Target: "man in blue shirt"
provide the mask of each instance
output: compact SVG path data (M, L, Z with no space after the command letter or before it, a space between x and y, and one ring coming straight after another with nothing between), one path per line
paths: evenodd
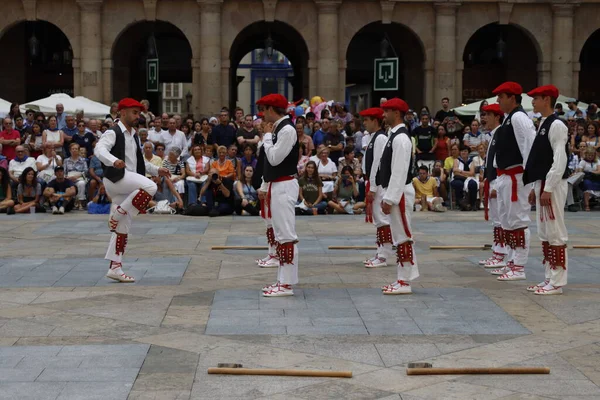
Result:
M65 118L65 127L62 129L64 134L64 149L66 157L70 157L69 147L73 137L75 135L78 133L78 129L75 123L75 118L71 115L67 115Z
M66 123L65 118L66 120L66 116L64 113L64 108L63 104L59 103L57 104L56 105L56 112L57 126L59 130L64 130L65 126L66 128Z
M321 120L321 129L315 132L313 136L313 141L315 148L317 147L324 142L326 137L330 130L331 119L327 117Z
M212 136L215 141L217 145L222 146L228 147L236 141L236 131L234 127L229 124L229 113L227 110L223 109L220 114L219 120L220 124L216 126L212 129Z

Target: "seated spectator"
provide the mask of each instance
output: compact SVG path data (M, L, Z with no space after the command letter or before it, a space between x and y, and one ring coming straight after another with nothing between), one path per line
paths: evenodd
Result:
M472 157L475 170L475 178L478 183L479 181L479 199L483 202L484 192L484 187L483 183L485 176L484 170L485 170L486 159L488 146L488 142L482 142L477 148L477 156Z
M444 202L448 200L447 189L447 176L444 170L442 161L436 161L433 169L431 175L436 181L437 186L439 195L443 198Z
M60 166L55 168L55 173L56 177L47 186L43 193L44 196L51 205L53 214L63 214L72 210L75 205L75 198L77 191L75 184L69 180L65 178L65 172L64 167Z
M211 165L214 160L215 162L214 153L214 146L206 146L204 150L204 156L208 158L208 160L209 158ZM209 166L210 168L210 165Z
M35 159L26 155L24 146L20 145L16 147L16 157L10 161L8 170L10 178L12 182L12 187L15 191L20 182L19 178L25 169L30 167L36 170L36 166Z
M243 156L241 159L241 169L244 170L247 166L251 166L254 170L256 167L256 165L258 161L256 157L254 155L254 147L251 145L245 145L243 149Z
M0 213L6 213L10 215L15 213L14 207L15 203L12 199L12 191L10 183L10 178L6 169L0 166Z
M302 155L303 156L311 156L314 149L314 144L312 139L309 135L305 134L305 123L301 121L297 121L295 125L299 143L304 145L304 149Z
M65 159L64 165L67 178L69 180L76 185L77 189L76 204L77 210L84 211L84 205L87 204L85 192L87 184L87 179L88 167L86 159L81 157L79 152L80 148L77 143L71 143L69 150L71 154L71 157Z
M5 168L3 169L8 170L8 164L9 160L5 157L7 156L2 155L2 144L0 144L0 168Z
M325 214L327 206L323 192L323 185L317 171L317 167L314 161L308 161L301 176L298 181L299 185L299 201L297 207L297 214L308 215Z
M421 165L418 170L418 177L414 177L412 183L415 190L415 205L419 205L416 210L424 211L425 210L441 212L447 211L442 205L443 199L439 196L437 182L435 178L429 176L428 168L424 165Z
M476 211L478 207L477 201L478 183L475 179L475 168L471 158L469 158L469 149L466 147L461 147L459 158L454 162L453 171L453 178L451 185L454 190L456 202L460 205L462 211L466 211L471 210ZM468 199L464 199L466 191L468 194Z
M147 142L149 142L148 137L148 129L146 128L140 128L138 131L139 143L141 148L143 149L144 144Z
M36 158L40 156L43 152L42 129L41 125L36 122L31 126L31 133L23 143L29 148L29 152L30 156Z
M218 159L211 163L211 169L215 169L218 173L219 177L228 179L232 181L236 179L236 170L234 165L231 160L227 158L227 148L224 146L219 146L217 151L218 155Z
M445 171L446 175L450 176L452 173L454 166L455 162L458 158L460 156L459 145L457 144L453 144L450 148L450 156L444 159L444 164L443 168Z
M359 196L358 186L355 181L352 168L347 166L342 169L340 177L337 181L334 190L332 200L328 201L328 206L334 210L334 213L343 214L350 214L359 213L360 207L355 202L355 198Z
M200 196L203 200L198 214L200 215L214 217L222 215L231 215L234 210L233 180L226 178L220 176L216 168L211 168L209 172L209 179L203 186L200 193Z
M194 125L194 131L193 144L204 144L207 148L211 148L214 152L214 146L216 145L213 139L211 132L211 127L207 118L202 118L200 122L196 122Z
M334 182L338 175L336 166L333 162L329 157L330 152L328 148L324 147L319 154L319 158L317 162L317 170L320 178L323 183L323 193L327 196L334 191Z
M13 129L13 123L11 118L7 117L2 120L3 122L3 129L5 130L0 131L0 143L3 147L3 154L9 161L16 157L16 147L21 144L21 139L20 134L17 130Z
M251 165L245 166L243 177L235 183L235 212L239 215L247 215L258 216L260 207L257 190L252 185L252 178L254 173L254 169Z
M177 190L177 192L181 194L185 193L185 181L186 173L185 166L184 162L179 160L180 155L182 154L182 150L178 146L174 146L170 148L169 153L167 158L163 160L163 167L168 169L171 175L169 179L174 185Z
M352 146L346 146L344 149L344 156L338 160L338 174L341 174L342 169L346 166L350 166L353 172L356 168L360 168L360 162L355 158L354 147Z
M169 202L169 206L174 209L177 213L181 213L183 210L183 201L174 183L170 179L163 177L157 176L153 176L151 179L156 183L157 187L157 191L154 196L153 200L149 204L149 208L155 207L158 202L166 200Z
M104 170L101 162L96 156L92 156L90 160L90 166L88 172L89 179L88 198L89 201L93 201L93 198L97 196L97 192L102 184L103 174Z
M37 182L36 172L32 167L27 167L20 176L20 182L17 191L17 203L14 207L16 213L30 213L30 208L34 207L36 213L44 213L45 209L40 204L40 198L42 194L41 184Z
M241 161L237 156L238 148L236 144L234 143L229 146L227 150L227 156L226 158L232 162L236 173L234 179L236 179L241 176Z
M37 157L36 162L36 166L38 173L38 179L46 183L46 184L53 180L55 177L54 169L58 166L62 166L63 162L62 158L58 155L56 153L52 144L48 143L43 146L43 154Z
M55 116L50 116L48 119L48 127L43 132L42 140L43 144L50 143L53 145L55 150L57 154L62 156L63 152L64 138L64 134L62 130L58 129L58 125L57 120Z
M432 166L435 160L435 151L436 133L433 127L430 125L429 114L422 114L420 120L420 125L415 128L412 132L414 136L416 144L415 151L416 149L416 154L417 164L421 165L426 164L428 168Z
M78 144L80 148L85 148L87 152L87 155L92 155L93 151L96 141L96 137L93 133L85 131L85 125L83 122L79 122L77 126L78 131L77 134L73 135L71 144L76 143ZM70 145L69 146L70 151Z
M583 172L584 176L583 179L584 203L585 211L590 211L590 199L593 197L600 197L600 164L598 161L597 152L593 146L588 146L584 152L584 158L580 163L577 172Z
M465 133L463 137L463 142L464 146L468 148L470 152L469 155L471 158L478 156L478 148L480 144L489 142L489 136L483 133L479 129L480 124L478 120L474 119L471 123L470 129L470 133Z
M447 135L450 140L450 144L455 144L459 145L462 143L463 135L463 126L461 122L458 118L452 116L446 118L442 125L444 125L446 130Z
M205 182L208 177L207 174L209 167L210 159L203 155L205 149L205 145L200 145L196 144L192 146L191 153L192 154L187 160L185 166L187 191L188 195L188 205L197 204L199 188Z

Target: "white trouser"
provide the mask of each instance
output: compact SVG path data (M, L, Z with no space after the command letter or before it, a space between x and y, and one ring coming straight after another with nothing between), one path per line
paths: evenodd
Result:
M140 189L146 191L150 196L154 196L157 190L156 184L151 180L142 175L126 170L125 171L124 178L115 183L105 178L103 180L107 194L111 197L114 205L119 205L126 213L119 222L119 232L128 234L132 223L132 218L138 214L139 210L132 205L132 200ZM123 253L117 254L116 250L117 234L113 232L109 244L105 259L120 263L122 260Z
M265 211L264 216L262 212L261 213L261 217L265 223L266 229L267 230L271 229L272 228L272 224L271 220L268 216L265 208ZM272 256L276 256L277 254L277 246L272 244L268 243L268 255ZM267 201L265 200L261 200L261 202Z
M513 203L512 199L513 183L510 175L505 174L496 178L496 188L498 196L498 206L501 224L503 230L510 231L525 228L525 247L520 247L513 249L512 256L512 260L516 266L524 267L528 261L528 257L530 241L530 231L528 228L530 221L530 215L531 206L528 200L531 187L523 185L523 174L515 174L518 200Z
M491 221L494 227L502 227L500 216L499 204L497 198L488 198L488 215L489 221ZM492 249L494 253L503 254L507 255L507 246L500 245L494 242ZM492 190L497 190L496 179L489 183L490 194Z
M406 242L409 242L413 252L413 262L406 262L402 263L398 262L397 269L398 280L407 281L411 281L417 278L419 274L416 256L414 252L413 239L406 234L405 228L402 219L401 211L399 206L392 206L390 215L390 224L394 246L397 246ZM407 229L412 237L411 220L411 214L414 206L415 192L411 182L410 184L406 185L404 190L405 204L405 218L407 225Z
M564 206L566 199L568 188L567 180L562 180L554 189L551 195L551 204L554 220L548 217L548 211L541 207L540 202L541 181L535 181L536 207L536 216L538 235L540 240L549 242L550 246L562 246L567 244L568 238L568 234L564 220ZM567 251L565 249L565 268L559 267L552 268L548 261L545 266L545 278L554 286L565 286L567 283L568 261Z
M82 178L83 179L78 179L75 183L75 184L77 188L77 192L76 199L79 200L86 200L86 195L85 191L87 182L86 180Z
M578 185L584 178L586 173L582 172L577 172L570 176L567 180L568 185L567 198L567 203L565 203L569 206L573 204L574 204L574 187Z
M386 192L386 190L380 186L377 186L372 206L373 223L377 229L378 228L390 225L390 217L382 212L381 203ZM381 246L378 246L377 253L377 257L388 260L392 259L394 255L393 247L391 243L385 243Z
M185 190L185 180L183 179L173 183L174 186L178 194L184 194Z
M298 180L294 179L289 181L275 182L270 183L271 198L270 200L271 204L265 204L266 213L271 212L271 221L274 231L276 241L281 244L292 242L297 242L297 237L295 227L295 206L298 198L299 190ZM280 264L278 272L278 281L283 284L294 284L298 283L298 246L294 243L294 255L292 264Z

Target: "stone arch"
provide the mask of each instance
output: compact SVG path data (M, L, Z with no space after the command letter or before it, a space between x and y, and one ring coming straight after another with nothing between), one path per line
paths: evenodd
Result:
M578 60L580 64L579 80L578 95L578 99L585 102L597 102L600 97L600 84L598 80L598 75L600 71L600 28L594 31L588 38L583 45L580 52Z

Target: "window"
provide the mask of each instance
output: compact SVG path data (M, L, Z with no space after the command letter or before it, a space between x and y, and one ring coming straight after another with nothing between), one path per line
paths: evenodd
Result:
M163 112L170 114L178 114L182 112L183 88L183 83L163 83L162 97L163 99L162 104L162 108Z

